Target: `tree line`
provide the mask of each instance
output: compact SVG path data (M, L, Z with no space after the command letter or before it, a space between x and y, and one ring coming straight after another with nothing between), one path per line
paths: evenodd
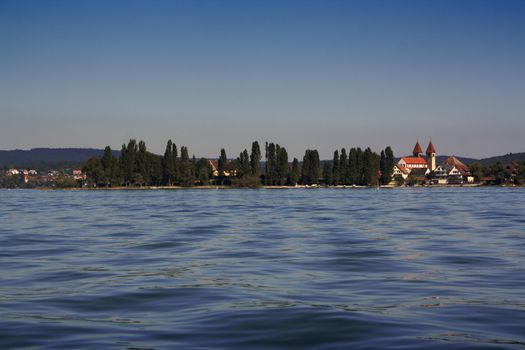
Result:
M374 186L391 182L394 157L392 150L389 146L378 155L370 149L352 148L347 152L345 148L335 151L332 161L321 161L317 150L307 148L301 162L296 157L290 162L287 150L279 144L265 142L264 147L265 161L262 165L262 152L258 141L253 141L250 152L245 148L234 161L227 157L225 150L221 148L216 168L207 158L190 157L188 148L184 146L179 147L169 139L163 155L157 155L148 151L145 142L132 139L128 143L122 145L120 157L114 156L110 147L106 146L102 156L89 158L82 168L87 176L87 182L90 186L105 187L130 186L189 186L213 184L246 187L296 185L347 185Z
M144 141L137 142L132 138L127 144L122 145L120 157L115 157L110 147L106 146L102 157L93 157L87 160L82 169L87 176L87 180L90 185L101 187L132 186L170 186L174 185L187 186L192 186L196 184L207 184L210 178L211 170L211 165L207 159L201 158L197 160L194 156L190 159L188 148L183 145L180 149L180 156L178 146L170 140L167 143L164 155L157 155L148 151Z
M488 179L492 184L497 185L510 184L521 185L525 185L525 161L514 161L507 165L505 165L500 161L498 161L491 165L486 165L478 163L469 164L469 170L476 181L481 181L484 179Z

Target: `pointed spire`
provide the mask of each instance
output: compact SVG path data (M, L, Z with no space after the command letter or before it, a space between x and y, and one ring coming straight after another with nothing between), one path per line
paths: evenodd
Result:
M414 147L413 151L413 155L416 157L420 156L423 152L421 147L419 143L419 140L417 140L416 145Z
M430 140L430 141L426 150L426 154L429 155L433 153L434 153L435 155L436 151L431 139Z

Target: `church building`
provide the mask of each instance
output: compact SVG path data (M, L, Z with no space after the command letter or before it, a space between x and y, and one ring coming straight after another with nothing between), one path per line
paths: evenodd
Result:
M436 169L436 150L431 140L428 145L424 157L422 149L418 140L415 145L411 156L402 157L394 167L393 176L400 175L405 179L412 173L414 175L425 175Z

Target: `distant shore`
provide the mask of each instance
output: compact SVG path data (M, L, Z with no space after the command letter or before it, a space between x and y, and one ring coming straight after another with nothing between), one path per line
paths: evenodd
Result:
M377 188L383 189L406 188L466 188L489 187L524 187L522 186L508 186L504 185L494 186L489 186L477 184L456 184L452 185L427 185L405 186L396 186L386 185L377 187L365 186L324 186L308 185L286 186L262 186L253 188L245 187L239 187L220 185L210 185L183 187L184 186L146 186L128 187L124 186L112 187L94 187L72 188L44 187L40 187L34 188L40 190L67 190L90 191L143 191L166 190L194 190L198 189L207 190L225 190L248 189L261 189L268 190L291 189L358 189Z

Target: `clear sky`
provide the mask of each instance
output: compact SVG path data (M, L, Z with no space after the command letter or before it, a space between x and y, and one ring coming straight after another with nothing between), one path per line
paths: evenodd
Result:
M318 148L322 158L331 158L334 148L370 145L375 151L391 144L397 156L409 153L418 137L424 149L431 136L439 154L480 157L525 151L525 0L380 1L190 0L185 1L39 0L0 0L0 149L43 147L102 147L108 144L117 149L130 138L144 139L151 151L162 153L168 137L189 148L191 155L217 157L222 146L232 158L255 140L276 142L286 147L292 156L302 157L305 148Z

